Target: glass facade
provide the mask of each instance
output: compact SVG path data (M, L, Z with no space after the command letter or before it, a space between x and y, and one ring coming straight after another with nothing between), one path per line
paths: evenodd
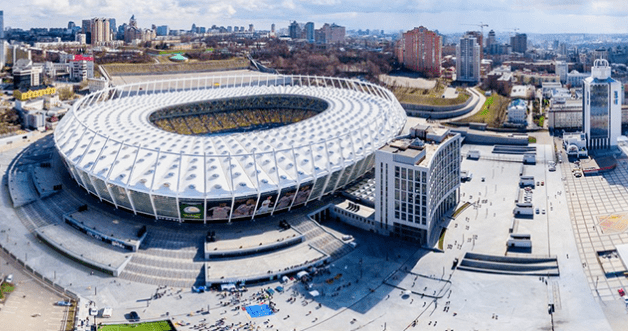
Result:
M592 85L590 95L590 138L609 138L609 90L607 85Z

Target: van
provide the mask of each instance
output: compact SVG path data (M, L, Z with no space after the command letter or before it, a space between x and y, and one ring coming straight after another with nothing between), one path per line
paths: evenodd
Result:
M110 318L112 315L112 308L110 307L105 307L102 312L101 317L106 318Z

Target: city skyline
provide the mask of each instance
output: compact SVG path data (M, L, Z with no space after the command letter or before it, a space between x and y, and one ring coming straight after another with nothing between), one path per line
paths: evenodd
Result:
M143 28L152 25L168 25L175 29L189 29L192 23L202 26L223 25L247 26L252 23L257 29L268 30L273 22L280 28L285 28L294 20L301 22L313 21L318 26L325 22L333 22L351 29L375 29L396 32L422 25L442 33L453 33L477 29L474 25L481 23L488 24L488 28L499 32L518 31L530 33L628 33L628 27L623 23L628 15L628 9L623 9L619 0L605 0L592 2L579 0L566 3L558 0L508 1L504 0L494 1L477 0L409 1L382 3L372 0L355 1L325 0L306 1L300 0L284 0L279 3L266 0L236 0L229 3L211 0L200 1L178 0L166 0L155 2L143 0L135 2L132 8L123 0L88 0L77 3L67 0L58 2L35 0L27 0L20 6L5 9L4 27L27 29L33 27L65 27L69 21L79 22L83 19L95 17L114 17L120 22L126 22L131 15L135 15Z

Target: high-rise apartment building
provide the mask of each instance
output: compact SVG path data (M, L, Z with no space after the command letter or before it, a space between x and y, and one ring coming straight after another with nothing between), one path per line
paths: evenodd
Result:
M587 146L588 150L608 148L617 145L617 139L621 134L621 96L622 90L621 83L611 78L611 68L608 61L604 59L596 59L591 70L591 77L584 79L583 108L583 130L586 135L587 141Z
M411 129L411 135L417 138L396 140L376 151L375 158L376 191L375 200L375 221L382 232L387 232L396 237L413 241L421 245L433 245L439 236L440 229L439 224L446 213L456 207L459 200L460 176L460 150L461 138L460 134L453 134L447 129L420 125Z
M469 31L465 34L467 34L476 38L477 44L479 45L480 49L480 60L482 60L483 56L483 52L484 47L483 40L483 36L482 32L478 31Z
M87 44L91 44L92 24L92 20L90 19L86 19L88 20L82 20L82 22L81 29L83 34L85 34L86 38L86 42Z
M91 45L99 45L111 41L111 31L109 21L109 19L103 18L92 18L91 21Z
M517 33L515 36L511 36L510 41L512 49L512 52L520 53L524 54L527 50L527 35L525 34L521 34Z
M313 43L315 40L315 26L313 22L307 22L305 25L304 31L305 33L305 38L308 42Z
M0 10L0 40L4 39L4 25L3 12L4 11Z
M329 44L343 43L345 38L345 27L334 24L336 23L331 24L325 23L320 29L316 30L315 35L316 42L322 43Z
M492 45L497 44L496 35L495 31L494 30L490 30L488 34L486 45L488 49Z
M290 24L289 29L289 37L292 39L296 39L300 38L301 34L301 29L299 23L298 23L295 21L294 21Z
M481 61L480 52L480 47L475 37L469 34L465 34L460 40L458 45L456 47L456 69L457 81L466 82L474 84L480 82L480 65Z
M398 44L396 51L397 59L406 68L410 70L422 73L428 77L439 77L441 69L442 45L442 37L435 32L431 31L424 27L420 26L404 33Z

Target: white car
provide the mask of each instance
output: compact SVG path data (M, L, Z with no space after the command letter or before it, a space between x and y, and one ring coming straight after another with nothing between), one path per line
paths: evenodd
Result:
M14 282L13 281L13 274L9 274L5 279L5 282L10 283Z
M542 209L541 213L544 214L546 213L545 209Z

